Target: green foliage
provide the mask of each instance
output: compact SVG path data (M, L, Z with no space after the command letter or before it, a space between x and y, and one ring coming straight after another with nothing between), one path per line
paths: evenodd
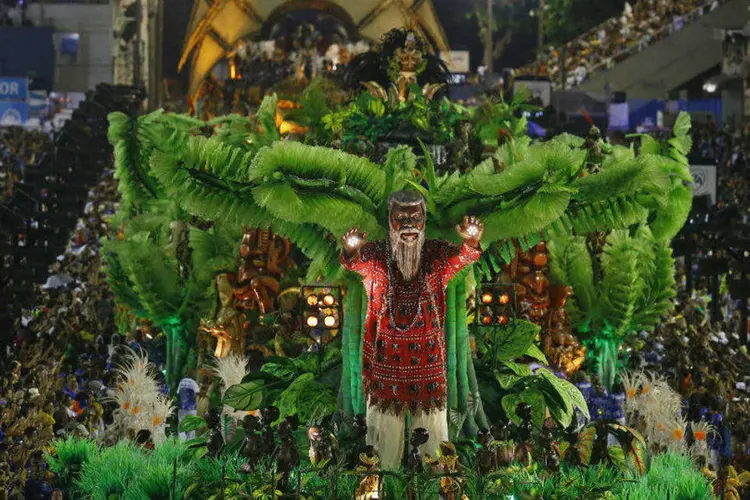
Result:
M187 433L192 431L199 430L207 426L205 419L196 415L185 415L181 423L178 431Z
M316 353L304 353L296 358L274 357L267 358L259 373L250 373L245 376L240 384L233 385L226 390L223 397L223 403L239 411L248 411L258 409L272 404L280 408L281 414L279 422L287 416L298 415L301 421L308 421L315 416L320 417L331 413L336 410L336 397L334 391L338 389L339 378L328 376L341 365L341 352L333 345L329 345L322 359ZM333 378L332 386L328 381Z
M61 467L60 472L55 472L69 478L78 462L71 460L61 461L60 450L67 456L71 449L88 449L80 477L76 482L73 491L77 498L91 498L97 500L108 500L112 498L121 498L125 500L168 500L174 498L183 498L187 487L195 473L196 463L193 456L188 451L188 444L182 441L170 439L158 445L152 450L144 450L124 441L118 442L115 446L99 448L89 441L70 437L67 441L58 443L57 453L58 461L47 458L50 466Z
M483 336L480 331L475 335L483 376L494 378L500 388L499 397L504 414L514 422L519 423L520 419L514 410L522 401L531 405L534 426L541 427L544 423L547 411L562 427L566 427L571 423L576 407L588 417L588 409L582 394L573 384L556 376L545 368L539 368L533 374L528 365L512 361L516 358L527 356L537 359L545 357L532 342L541 328L537 325L523 320L512 320L507 325L492 328Z
M76 485L84 495L96 500L107 500L113 497L124 498L129 486L139 474L145 462L142 452L132 444L126 441L120 441L115 446L102 448L99 453L90 458L84 465L81 476Z
M614 382L619 345L633 332L653 329L664 316L671 310L675 293L674 262L667 242L657 240L647 226L641 225L633 230L615 230L608 235L600 256L596 257L589 251L584 237L553 234L548 244L550 277L553 282L569 285L573 288L573 296L566 306L571 315L574 327L588 343L603 382L610 388ZM594 279L594 269L600 270Z
M234 452L223 453L219 458L206 457L198 458L189 448L191 443L169 440L148 451L122 441L113 447L99 449L92 447L84 464L82 476L71 493L78 498L107 499L167 499L271 498L274 491L279 491L277 474L272 463L263 460L252 473L241 473L241 466L245 460ZM710 485L698 471L688 457L669 453L655 456L641 476L628 467L612 466L606 463L597 463L584 467L570 467L563 463L558 474L549 474L536 463L524 467L516 464L488 475L480 476L472 465L475 453L473 442L457 442L457 447L463 466L460 470L465 494L472 498L503 498L512 495L522 498L547 498L566 499L589 498L639 498L713 499ZM300 477L302 498L351 498L361 478L352 471L345 470L338 464L330 464L326 467L311 467L304 452L308 443L303 440L299 443L302 462L291 474L287 493L292 493ZM437 496L438 480L429 469L425 473L412 475L403 470L389 471L384 478L384 488L390 499L407 499L409 481L423 499ZM609 458L618 466L617 457L623 457L623 442L628 440L620 439L620 444L609 447ZM641 436L622 426L613 426L607 431L620 438L617 433L625 428L634 442L640 442ZM91 446L90 442L71 439L67 446ZM591 425L583 433L595 429Z
M307 373L296 378L281 394L278 400L278 406L281 414L280 419L296 414L302 422L311 422L316 417L320 418L336 411L336 396L330 388L315 380L315 375Z
M136 317L150 319L155 326L161 328L167 334L167 382L173 389L189 364L189 350L194 347L195 331L201 318L214 308L214 296L206 292L213 289L213 275L206 259L201 262L201 271L196 273L189 247L189 236L185 213L178 209L176 204L160 200L152 202L148 209L130 219L124 231L125 238L106 241L103 250L108 267L108 281L118 303L128 308Z
M223 399L224 404L229 406L239 411L250 411L258 409L261 405L263 401L263 393L265 384L261 381L250 381L230 386L225 392Z
M330 88L330 83L323 79L317 78L311 81L299 98L300 109L289 113L286 118L309 128L309 133L305 138L305 142L316 144L328 144L332 139L332 135L326 126L326 118L338 107L333 98L335 91Z
M131 203L145 219L133 219L127 228L125 242L112 242L114 288L120 301L133 307L141 316L155 317L176 342L191 330L196 313L211 310L211 266L225 269L233 257L210 238L229 243L243 225L268 228L289 239L311 259L307 279L340 282L344 277L338 261L338 238L347 230L357 225L374 240L385 237L388 194L408 186L426 193L429 209L427 229L429 238L458 241L455 225L468 213L484 220L485 255L479 264L482 275L491 275L514 257L514 238L524 250L552 234L564 242L556 268L584 291L570 305L580 329L603 333L607 342L600 367L613 367L614 342L634 328L634 322L653 323L665 309L667 279L662 268L643 266L645 231L630 232L631 227L650 222L654 231L647 245L661 263L669 261L661 247L684 221L686 184L690 179L686 161L688 120L682 116L669 143L635 158L631 151L606 147L600 173L587 173L588 152L582 139L568 136L533 144L523 134L524 122L507 113L501 118L513 135L495 154L466 173L437 174L428 154L420 171L414 152L402 147L390 151L383 165L330 148L279 140L273 121L276 107L273 97L262 104L253 134L247 124L226 120L209 125L208 131L191 121L156 113L141 118L136 124L113 120L112 139L127 191L175 200L175 212L183 221L193 215L216 225L206 232L191 231L190 245L196 245L196 258L185 265L163 237L169 232L149 225L159 213L152 198L133 194ZM464 118L464 111L444 101L426 102L421 93L412 91L412 100L385 103L366 92L342 112L321 116L324 106L311 90L308 112L316 114L330 133L375 139L400 127L410 137L436 142ZM453 340L449 366L451 412L470 429L476 424L465 400L480 400L465 351L466 332L459 328L445 334ZM576 259L582 249L578 234L614 230L617 236L605 253L603 280L593 283L594 267ZM567 392L539 373L533 381L556 419L567 422L575 405ZM343 377L355 397L346 406L363 405L357 384L362 366L353 357L360 347L347 344ZM505 358L498 369L503 377L525 377L521 368ZM643 301L631 304L647 290L660 301L653 307ZM454 306L455 325L465 324L464 311ZM491 108L478 117L496 128ZM509 107L521 105L523 91ZM185 357L174 350L173 364ZM350 329L347 341L359 339ZM195 263L207 264L198 272ZM462 302L455 291L454 304Z
M658 498L668 498L676 500L691 500L696 499L707 500L716 498L713 493L711 485L699 471L689 457L679 454L667 453L654 456L649 472L637 482L622 483L615 491L618 498L628 498L632 500L644 500Z
M70 485L73 476L80 472L83 464L93 456L98 450L96 444L89 440L69 437L64 440L57 440L52 443L53 453L45 452L45 459L48 465L50 471L56 474L59 481L64 485Z
M575 449L566 448L565 453L576 453L581 463L586 466L603 462L612 464L617 467L628 477L637 478L646 474L649 470L651 462L651 454L643 437L633 428L610 421L599 420L589 424L580 431ZM608 446L606 445L613 437L615 444ZM597 449L597 442L601 445Z
M182 498L192 476L195 465L191 456L187 453L188 447L186 442L174 439L170 439L156 447L152 453L144 456L145 463L136 475L132 483L128 485L128 490L122 499L145 500L170 500L176 498Z
M510 361L525 354L533 344L534 339L541 329L539 325L521 319L512 319L508 324L489 328L483 328L477 338L477 348L483 362L491 369L499 368L503 362Z
M599 464L583 468L562 466L559 474L547 475L541 472L536 465L528 468L512 467L496 480L485 498L507 498L511 496L518 498L572 500L584 498L601 500L618 498L622 497L610 496L610 492L621 485L627 480L618 469Z
M206 457L196 461L193 469L193 473L186 490L185 499L196 500L202 500L212 498L220 498L221 486L230 487L235 484L240 484L248 477L239 469L246 460L235 453L223 454L220 458ZM233 498L230 494L225 498Z
M346 150L364 140L374 144L391 136L403 135L405 137L415 134L427 142L438 144L449 144L455 137L455 127L467 118L463 110L446 99L429 101L424 97L420 88L413 86L410 90L410 98L405 101L391 100L386 101L372 96L369 92L364 92L346 108L321 118L325 128L336 139L341 140Z
M489 99L473 110L472 120L477 133L485 144L497 145L499 136L500 130L514 138L519 139L526 135L528 124L526 117L520 111L535 111L539 109L525 103L531 95L527 87L521 86L515 93L512 101L508 104L500 97Z

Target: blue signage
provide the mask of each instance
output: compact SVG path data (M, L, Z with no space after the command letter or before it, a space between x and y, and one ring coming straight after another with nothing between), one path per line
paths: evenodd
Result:
M0 101L25 101L28 97L28 78L0 77Z
M6 102L0 101L0 126L15 125L23 125L29 118L29 105L25 102Z

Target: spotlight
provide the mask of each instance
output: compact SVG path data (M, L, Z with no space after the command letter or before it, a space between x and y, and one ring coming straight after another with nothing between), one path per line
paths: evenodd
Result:
M341 307L341 302L342 292L340 287L324 286L306 286L302 288L301 293L304 298L303 304L304 308L305 325L309 329L316 330L320 328L330 330L340 328L340 319L342 314ZM307 332L313 335L320 335L319 331Z
M516 305L515 288L513 284L505 283L484 282L479 285L477 292L477 296L479 300L475 310L475 324L482 327L496 327L499 325L507 325L516 315Z

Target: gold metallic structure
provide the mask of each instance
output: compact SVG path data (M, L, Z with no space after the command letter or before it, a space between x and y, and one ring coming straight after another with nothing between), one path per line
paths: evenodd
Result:
M181 70L192 54L192 65L188 95L193 98L204 79L218 62L229 55L240 41L258 34L266 23L272 23L289 13L300 10L317 10L336 16L349 26L351 35L374 41L393 28L412 25L439 51L449 51L447 40L431 0L306 0L195 0L179 66Z

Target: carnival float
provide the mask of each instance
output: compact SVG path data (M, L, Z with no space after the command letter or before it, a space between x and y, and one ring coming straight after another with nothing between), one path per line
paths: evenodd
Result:
M631 498L738 498L746 476L720 466L712 452L716 429L683 411L683 395L660 374L637 368L631 348L664 321L672 310L677 287L670 243L687 220L693 198L687 156L691 146L689 116L680 114L669 138L639 137L633 147L613 146L594 129L586 138L563 134L538 143L527 137L526 92L488 98L479 108L468 109L446 98L447 69L415 27L392 30L370 49L349 60L334 78L312 72L304 49L315 34L303 27L295 39L301 56L285 95L266 94L255 113L213 114L209 84L195 86L198 117L157 111L137 117L113 112L108 119L120 200L102 251L121 336L139 339L135 351L120 341L110 347L109 360L117 377L106 399L113 411L113 423L93 439L71 436L55 443L45 457L58 487L71 498Z

